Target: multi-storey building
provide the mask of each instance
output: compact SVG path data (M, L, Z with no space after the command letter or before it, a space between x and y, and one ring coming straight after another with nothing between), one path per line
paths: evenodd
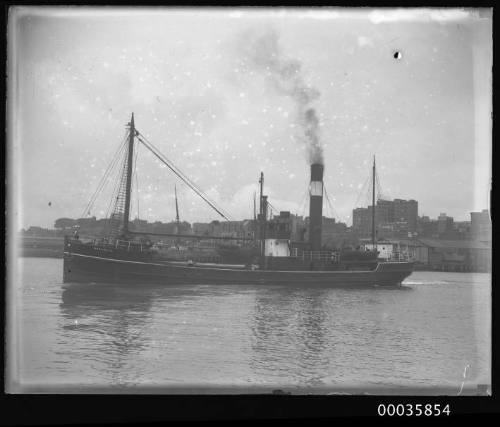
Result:
M489 210L485 209L480 212L471 212L471 223L470 232L472 240L487 241L487 242L491 241L492 229L491 219L488 211Z
M208 224L208 235L220 237L247 238L253 237L254 229L254 224L253 220L231 221L219 221L215 220ZM197 224L197 229L201 231L205 228L198 223ZM201 234L207 234L206 231Z
M210 233L210 224L208 223L201 223L195 222L197 223L193 223L192 227L193 231L193 234L198 235L209 235Z
M453 218L446 215L446 213L441 213L438 218L437 223L437 230L439 235L447 235L453 232L454 227L453 226L454 222Z
M371 232L372 223L371 214L372 210L367 208L355 208L353 211L352 218L353 222L352 226L353 230L361 236L366 236Z
M406 222L408 225L408 231L416 231L417 227L418 211L418 202L412 199L408 200L394 199L392 203L393 203L393 209L394 215L391 222Z
M377 201L375 214L376 216L376 223L379 224L386 223L390 223L394 222L394 202L387 200L383 200L381 199Z
M382 199L377 201L375 208L375 223L377 235L383 228L386 235L391 229L397 233L405 233L417 231L418 208L418 202L414 200L408 200L396 199L392 201ZM353 210L353 230L357 232L360 236L368 236L372 231L372 217L373 207L369 206L366 208L357 208Z

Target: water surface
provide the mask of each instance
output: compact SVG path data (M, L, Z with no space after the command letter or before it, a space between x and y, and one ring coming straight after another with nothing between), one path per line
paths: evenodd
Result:
M62 284L62 259L18 258L22 274L15 285L16 301L7 301L15 305L13 377L17 378L17 390L24 392L90 392L94 391L155 392L266 392L278 389L299 393L380 393L469 394L474 392L478 384L490 384L491 296L490 274L414 272L400 289L321 289L305 285L301 287L230 285L141 286L98 284Z

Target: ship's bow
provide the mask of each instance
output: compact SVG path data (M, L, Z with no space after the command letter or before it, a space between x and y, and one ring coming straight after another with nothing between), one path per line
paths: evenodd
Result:
M414 269L414 264L411 262L382 262L384 263L379 263L375 271L377 278L377 285L384 286L396 286L400 285L405 279L411 275Z

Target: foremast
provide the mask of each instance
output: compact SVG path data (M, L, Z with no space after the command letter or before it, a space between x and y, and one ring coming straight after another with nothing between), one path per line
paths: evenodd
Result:
M134 143L135 132L134 119L134 115L132 112L131 120L129 124L129 140L128 144L127 167L126 183L125 196L125 203L123 219L122 234L123 236L127 236L129 231L129 218L130 214L131 192L132 179L133 167Z
M134 139L136 135L136 131L134 123L134 116L132 112L131 120L127 125L129 129L129 133L125 137L125 145L124 157L122 165L122 170L117 191L114 195L114 203L113 208L107 222L105 232L105 237L109 239L123 238L126 239L130 233L129 227L131 198L132 177L133 173Z
M376 210L375 203L375 191L376 173L375 154L373 158L372 179L372 250L376 252L375 242L376 244L376 238L375 217L375 208Z

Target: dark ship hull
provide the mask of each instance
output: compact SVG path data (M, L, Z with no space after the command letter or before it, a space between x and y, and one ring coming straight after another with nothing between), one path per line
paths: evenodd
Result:
M371 270L283 270L253 269L249 266L199 263L156 261L152 258L152 254L147 252L130 252L115 250L102 251L87 245L71 244L66 243L64 257L63 282L93 282L171 285L186 284L229 284L233 285L248 284L313 285L325 287L348 287L399 286L403 280L413 272L413 263L399 262L380 262Z
M245 264L250 262L254 259L259 257L259 253L258 249L251 247L225 246L219 246L216 250L218 254L221 258L223 262L231 264L241 263Z

